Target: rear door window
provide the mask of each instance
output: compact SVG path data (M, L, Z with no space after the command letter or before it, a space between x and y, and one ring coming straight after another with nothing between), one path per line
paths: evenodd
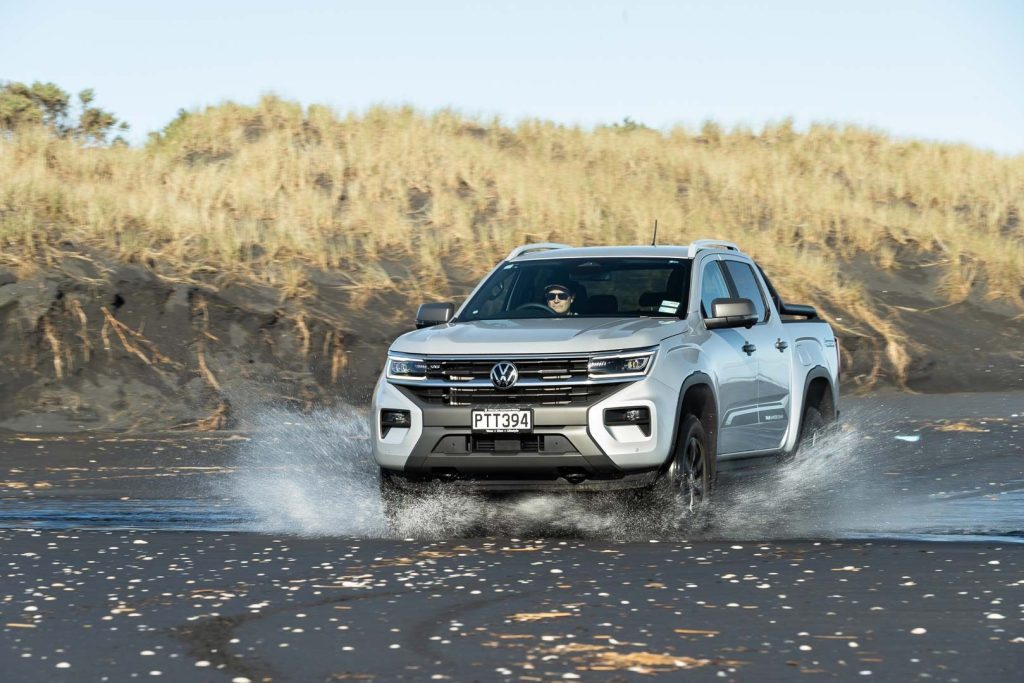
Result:
M753 302L760 323L767 319L767 310L763 293L750 265L738 261L728 260L724 263L736 289L738 298L746 298Z

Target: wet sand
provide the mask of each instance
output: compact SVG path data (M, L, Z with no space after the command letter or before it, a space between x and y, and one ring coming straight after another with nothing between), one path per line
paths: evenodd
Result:
M0 437L0 652L5 681L162 679L169 680L641 680L653 675L733 680L790 680L807 676L864 680L1013 680L1024 665L1024 394L948 396L881 395L844 403L844 425L821 451L801 462L726 472L707 523L696 526L663 510L640 514L605 498L537 496L492 500L439 493L411 504L396 536L384 527L373 468L366 458L365 424L358 415L300 415L271 411L257 417L264 428L248 434L70 435L8 435Z
M640 680L648 673L676 677L681 669L701 680L792 680L797 677L892 680L1013 680L1024 661L1024 629L1020 609L1024 546L986 543L853 542L695 543L608 542L566 539L473 539L433 542L369 539L303 539L244 533L7 531L0 532L4 637L0 652L7 681L122 681L134 676L175 680L325 681L344 680Z

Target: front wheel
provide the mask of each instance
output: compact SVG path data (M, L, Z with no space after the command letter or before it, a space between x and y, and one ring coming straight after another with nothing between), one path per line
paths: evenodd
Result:
M712 491L716 478L716 461L710 447L708 437L700 420L696 416L690 415L683 420L675 454L663 478L678 496L683 505L691 512L710 500Z

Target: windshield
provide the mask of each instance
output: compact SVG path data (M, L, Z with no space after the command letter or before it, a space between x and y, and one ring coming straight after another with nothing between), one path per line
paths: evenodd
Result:
M467 304L457 319L463 321L532 318L582 317L676 317L685 314L691 261L687 259L633 258L606 258L549 259L508 263L493 273Z

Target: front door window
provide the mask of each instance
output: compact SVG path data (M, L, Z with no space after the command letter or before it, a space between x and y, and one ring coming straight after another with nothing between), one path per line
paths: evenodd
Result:
M752 269L748 264L737 261L724 261L725 266L735 285L738 297L748 299L753 302L760 323L767 319L767 309L763 295L755 277Z
M715 299L724 298L731 298L729 287L718 261L710 261L704 267L701 288L701 305L703 317L708 318L713 316L712 304Z

